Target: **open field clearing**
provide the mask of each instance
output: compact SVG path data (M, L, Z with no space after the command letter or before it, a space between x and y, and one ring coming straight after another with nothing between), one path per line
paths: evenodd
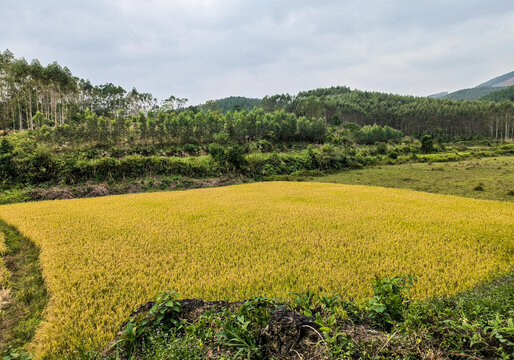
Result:
M62 357L66 350L81 347L87 349L100 348L111 340L123 322L135 307L154 298L161 290L174 289L185 298L240 300L254 296L287 296L290 291L300 292L320 286L332 293L361 298L371 295L370 281L376 275L381 277L409 273L419 278L414 293L416 298L457 293L514 267L514 203L478 200L386 188L314 183L270 182L220 188L19 204L0 207L0 219L16 227L41 248L40 259L47 288L50 296L44 317L33 342L36 354Z
M514 201L514 156L475 159L463 161L442 163L416 163L400 165L393 165L346 171L318 178L314 181L349 184L369 185L408 189L483 199L510 201Z

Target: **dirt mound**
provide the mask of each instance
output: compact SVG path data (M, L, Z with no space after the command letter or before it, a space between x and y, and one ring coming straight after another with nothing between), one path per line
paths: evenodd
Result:
M92 185L82 189L79 193L79 197L93 197L106 196L110 194L109 190L108 189L105 185Z
M51 200L98 197L119 194L139 193L147 191L160 190L172 190L196 188L204 188L224 186L242 183L243 179L238 177L234 177L224 176L225 177L206 179L184 179L168 184L157 178L151 181L151 185L140 182L128 182L114 185L102 184L85 184L78 186L65 186L46 188L38 188L30 190L28 194L31 200Z
M326 349L323 338L319 331L319 326L310 318L291 310L274 310L266 326L261 330L258 339L264 351L265 358L288 359L304 359L319 360L326 359ZM206 302L200 299L179 300L180 305L179 320L184 320L189 323L193 323L199 320L202 314L206 312L230 310L234 311L240 308L244 301L236 302L226 302L220 301L210 302ZM136 311L131 314L131 318L142 314L147 314L156 302L150 302L139 307ZM121 330L112 342L103 353L105 355L113 354L115 351L113 344L117 342L122 335Z
M290 359L325 359L326 357L323 338L319 331L319 326L314 323L312 319L291 310L279 310L272 314L267 326L261 332L261 341L266 354L269 358Z
M29 195L32 200L49 200L68 199L90 197L96 197L109 195L110 193L109 189L104 185L89 185L87 186L81 187L73 189L67 187L61 188L56 187L45 189L34 189L30 191Z
M29 196L34 200L49 200L66 199L70 199L74 198L72 191L68 188L51 188L49 189L34 189L30 191Z

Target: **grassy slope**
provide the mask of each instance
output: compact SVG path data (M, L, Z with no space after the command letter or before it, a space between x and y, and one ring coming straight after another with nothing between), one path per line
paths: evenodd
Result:
M47 302L47 292L44 284L38 259L40 250L31 242L12 227L0 221L0 233L5 235L5 251L2 255L6 267L10 274L7 284L7 292L3 294L3 303L0 312L0 356L2 356L2 351L12 347L19 349L25 347L32 338L41 319L43 310Z
M318 178L314 181L335 183L369 185L409 189L433 193L447 194L480 199L514 201L514 157L497 157L491 158L476 159L458 162L432 164L422 163L385 166L356 170L350 170ZM473 190L481 184L483 191Z
M477 88L484 87L496 86L500 84L513 77L514 77L514 71L494 78L483 83L477 86Z

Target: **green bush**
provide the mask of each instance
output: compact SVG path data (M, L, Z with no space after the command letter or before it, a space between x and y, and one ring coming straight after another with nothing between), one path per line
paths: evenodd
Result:
M372 126L365 126L356 132L356 139L359 144L373 144L379 142L386 142L390 141L395 142L399 142L403 136L401 131L393 129L388 126L382 127L376 124Z
M376 153L379 154L383 155L387 154L388 148L386 143L377 143L375 147Z
M266 140L259 140L257 143L258 149L262 152L264 153L273 151L273 144L270 142Z
M373 299L368 302L368 309L370 310L372 318L380 325L390 326L395 322L403 320L404 312L406 310L407 298L408 293L414 284L416 280L413 276L406 275L389 278L382 278L376 277L373 283L373 289L374 295Z
M183 151L188 154L191 155L197 155L199 152L199 146L194 144L187 144L183 146Z
M435 151L435 150L432 138L430 135L424 135L421 139L421 152L425 154L431 153Z
M388 157L394 160L398 158L399 155L398 154L396 151L391 151L388 155Z

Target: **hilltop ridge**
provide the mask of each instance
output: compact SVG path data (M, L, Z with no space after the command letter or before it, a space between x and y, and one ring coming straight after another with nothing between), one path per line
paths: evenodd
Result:
M459 90L442 96L436 96L440 94L429 95L431 97L435 97L447 99L460 100L474 100L482 98L490 94L503 89L510 86L514 85L514 71L512 71L489 80L476 86L472 88L468 88Z

